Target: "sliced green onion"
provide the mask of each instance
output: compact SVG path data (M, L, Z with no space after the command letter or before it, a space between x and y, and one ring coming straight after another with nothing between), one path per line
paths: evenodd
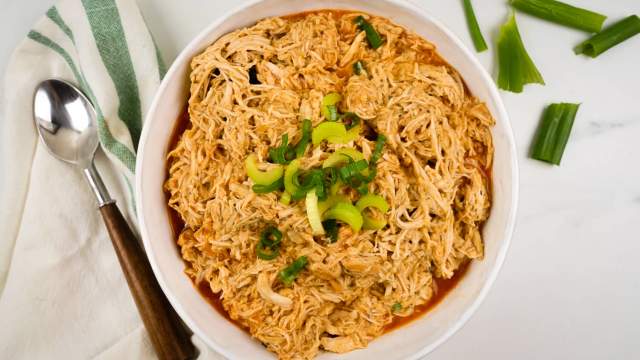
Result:
M295 194L299 191L298 186L295 185L293 179L297 174L300 167L300 160L296 159L296 160L291 161L284 171L284 186L286 191L290 194Z
M346 195L338 194L335 194L331 195L325 200L318 203L318 210L321 216L322 215L328 210L328 209L341 202L350 203L350 199Z
M256 253L259 258L265 260L271 260L277 257L279 253L279 249L282 238L282 234L276 227L272 226L268 226L260 235L260 240L256 248Z
M363 220L362 216L358 209L349 202L340 202L335 205L325 212L323 216L323 220L334 219L343 222L347 224L351 227L354 232L358 232L362 228Z
M599 32L603 24L607 17L601 14L584 9L572 6L562 2L551 0L511 0L511 6L519 10L542 19L573 28L590 32Z
M470 0L464 0L463 2L464 10L468 26L474 46L477 52L482 52L488 49L487 45L480 29Z
M355 205L358 210L362 212L365 209L371 207L375 208L384 213L386 213L389 209L389 205L387 201L382 196L374 194L369 194L360 198Z
M356 75L360 75L365 71L363 62L359 60L352 65L353 69L353 71Z
M402 308L402 307L401 303L397 302L392 305L391 310L394 314L395 313L399 312Z
M303 156L309 143L311 139L312 127L312 122L308 119L304 119L302 126L302 137L298 143L295 147L295 153L298 158Z
M293 177L292 180L293 184L297 187L298 191L292 194L292 198L295 200L301 199L306 196L307 193L313 189L316 189L318 197L322 199L326 198L326 193L323 181L324 175L322 170L317 169L313 169L305 172L298 171ZM299 179L302 178L302 181Z
M501 89L517 93L521 93L525 84L534 83L544 84L544 80L529 56L522 42L517 26L514 14L511 14L508 21L501 27L498 42L498 56L499 64L498 85Z
M358 125L346 131L346 132L345 136L331 136L327 138L327 142L334 144L346 144L352 141L354 141L360 137L360 133L362 128L361 125Z
M330 138L342 138L346 136L347 132L344 124L336 122L322 122L312 130L312 142L315 147L324 140L328 140Z
M279 272L279 278L286 286L290 286L298 275L307 265L308 261L306 256L302 256L297 258L294 262Z
M548 105L545 111L534 140L531 153L532 158L553 164L559 165L564 151L569 138L573 123L580 104L560 103Z
M342 148L337 150L332 154L323 162L322 166L323 168L332 167L336 167L350 162L351 160L356 161L360 160L364 160L364 155L359 151L352 148Z
M389 205L385 199L381 196L373 194L367 194L360 198L355 205L358 210L363 213L365 209L371 207L375 208L382 212L382 213L386 213L389 209ZM369 230L375 230L382 229L387 224L386 220L382 219L377 219L365 214L363 214L363 228Z
M345 186L339 178L330 188L330 195L335 195L339 193L342 189Z
M281 178L270 184L266 185L258 184L253 185L252 188L253 192L261 194L268 193L280 190L284 185L283 178Z
M380 35L370 23L365 20L363 16L358 16L353 22L358 26L360 30L365 31L368 42L372 49L376 49L382 45L383 41Z
M583 54L594 58L611 48L640 33L640 18L636 15L632 15L606 28L601 32L580 44L573 49L576 54Z
M284 205L289 205L291 201L291 194L285 191L281 194L279 201L279 202Z
M332 92L323 97L321 104L321 111L325 118L329 121L337 121L338 117L337 104L342 100L342 96L338 93Z
M384 147L384 143L386 142L386 138L383 134L379 134L377 138L374 150L372 153L370 160L370 164L375 165L380 158Z
M356 113L352 112L346 112L340 116L340 120L344 125L345 123L345 128L348 130L353 128L361 123L361 119L360 118Z
M322 223L321 215L319 211L318 204L318 199L315 189L307 192L306 197L305 204L307 215L308 220L312 230L313 236L322 235L325 233Z
M279 164L287 164L296 157L295 151L292 147L288 145L288 134L284 134L282 137L282 144L277 147L269 149L269 156L274 163Z
M368 168L368 164L366 160L357 160L359 161L352 162L339 169L338 172L342 181L348 184L350 179L357 175L362 171Z
M333 243L337 241L338 237L338 233L339 227L336 220L332 219L330 219L322 222L323 228L324 228L326 233L326 237L329 239L329 243Z
M257 158L255 154L250 154L245 160L245 167L247 174L252 181L256 184L265 185L269 185L273 183L283 176L284 169L281 165L277 165L268 170L264 171L259 170L257 163Z

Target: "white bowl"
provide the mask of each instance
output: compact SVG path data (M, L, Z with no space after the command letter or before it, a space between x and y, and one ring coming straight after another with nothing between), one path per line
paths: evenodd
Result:
M486 103L496 120L496 125L492 130L495 149L495 159L493 167L493 203L490 217L483 229L485 256L482 261L474 261L464 277L439 305L420 318L371 342L367 348L340 355L327 353L320 354L319 359L416 359L430 352L452 335L468 320L484 298L496 277L505 257L513 230L518 196L518 174L515 145L508 117L493 80L467 48L451 32L421 9L401 0L381 0L371 1L343 0L333 1L266 0L250 2L231 12L219 17L183 50L170 68L157 93L146 118L138 150L136 173L136 198L140 230L146 251L158 281L173 306L190 328L211 347L229 359L273 359L274 355L270 353L257 341L225 319L203 298L183 272L185 266L181 258L170 225L166 209L165 196L162 189L166 174L166 157L169 139L176 120L182 110L188 96L188 72L190 60L222 35L239 28L251 25L263 18L316 9L353 9L384 17L417 33L436 45L439 52L461 74L472 93Z

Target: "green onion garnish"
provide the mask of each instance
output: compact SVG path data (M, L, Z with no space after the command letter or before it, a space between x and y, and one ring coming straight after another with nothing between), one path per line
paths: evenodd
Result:
M559 165L564 151L569 138L573 123L580 104L560 103L548 105L545 111L536 135L534 139L531 154L532 158L553 164Z
M488 49L487 45L480 29L470 0L463 0L464 10L468 26L474 46L477 52L482 52Z
M268 193L282 189L284 185L283 178L281 178L268 185L258 184L253 185L252 189L254 192L259 194Z
M374 150L372 153L370 160L370 164L371 164L375 165L381 156L383 151L384 143L386 142L386 138L383 134L379 134L377 138Z
M282 234L275 226L269 226L261 233L259 242L256 248L256 253L259 258L265 260L271 260L277 257L279 253L279 249L282 238Z
M298 143L295 147L295 152L297 157L302 157L304 154L309 143L311 139L312 127L312 122L308 119L304 119L302 126L302 137Z
M347 224L351 227L354 232L358 232L362 228L363 220L362 216L359 210L353 205L349 202L339 202L328 210L323 214L323 220L333 219L338 220Z
M584 9L572 6L565 3L553 0L511 0L511 4L514 8L534 16L562 25L589 32L599 32L603 24L607 17L601 14Z
M291 264L279 272L279 277L282 282L287 286L291 285L299 273L301 271L307 266L308 261L306 256L300 256Z
M349 130L360 124L361 120L359 116L356 114L352 112L346 112L340 116L340 121L344 124L346 129Z
M321 102L321 111L325 118L329 121L337 121L338 115L337 104L342 100L342 96L338 93L332 92L324 96Z
M284 134L282 137L282 142L280 146L273 148L269 149L269 156L272 162L279 164L287 164L296 157L296 153L294 149L288 145L288 134Z
M518 93L522 92L524 84L535 83L544 84L544 80L529 56L522 42L517 26L514 14L511 14L508 21L501 27L498 42L498 56L499 64L498 85L500 89Z
M365 31L368 42L372 49L376 49L382 45L383 41L380 35L370 23L365 20L363 16L359 16L353 21L359 28L361 30Z
M353 71L356 75L360 75L365 71L363 62L359 60L352 64Z
M281 178L284 172L284 168L280 165L271 166L273 167L268 170L262 171L258 169L256 154L250 154L245 160L245 169L249 177L255 184L264 185L269 185Z
M367 194L360 198L355 206L362 214L366 208L375 208L382 212L382 213L386 213L389 209L389 205L385 199L382 196L373 194ZM363 214L363 228L369 230L378 230L384 228L387 224L386 220L382 219L377 219L365 214Z
M314 128L312 132L312 142L314 146L318 145L324 140L329 140L330 142L331 138L341 138L346 137L347 131L345 125L338 122L334 122L326 121L321 123Z
M334 219L330 219L322 222L322 225L324 229L329 243L333 243L337 241L338 237L338 233L339 227L337 221Z
M391 310L394 313L399 312L402 308L402 307L401 303L397 302L392 305Z
M601 32L588 39L573 49L576 54L583 54L594 58L609 49L634 36L640 32L640 18L636 15L632 15L608 27Z

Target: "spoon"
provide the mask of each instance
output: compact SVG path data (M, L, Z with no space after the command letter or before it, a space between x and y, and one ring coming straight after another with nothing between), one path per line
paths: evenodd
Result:
M108 192L94 164L94 156L99 144L95 111L92 105L82 92L70 83L60 80L51 79L44 81L37 86L34 98L34 119L41 141L52 155L60 160L75 165L81 169L92 191L96 197L98 205L123 271L141 317L149 334L159 359L192 359L196 352L188 333L159 287L143 249Z

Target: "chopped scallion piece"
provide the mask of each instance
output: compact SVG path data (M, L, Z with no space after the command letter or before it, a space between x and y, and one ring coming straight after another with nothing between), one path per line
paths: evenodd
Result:
M583 54L594 58L611 48L632 37L640 33L640 18L636 15L632 15L606 28L601 32L580 44L573 49L576 54Z
M339 227L336 220L334 219L329 219L331 220L326 220L322 222L322 224L325 230L326 234L329 243L333 243L337 241L338 237L338 233Z
M352 148L342 148L337 150L332 154L323 162L322 166L323 168L330 167L336 167L348 163L352 160L355 161L364 160L364 155L359 151Z
M341 202L350 202L350 198L345 195L337 194L333 194L335 195L330 195L327 199L318 203L318 209L320 214L323 215L328 209Z
M519 33L516 22L515 15L511 14L508 21L501 27L498 42L498 56L499 64L498 85L501 89L517 93L521 93L525 84L534 83L544 84L544 80L526 51Z
M363 16L359 16L353 21L359 28L361 30L365 31L368 42L372 49L376 49L382 45L383 41L380 35L370 23L365 20Z
M306 256L300 256L291 264L279 272L279 277L283 284L287 286L292 285L295 279L298 275L307 265L308 261Z
M330 138L342 138L347 135L347 131L344 124L336 122L328 122L326 121L321 123L313 129L312 134L312 142L315 147L324 140L328 140Z
M395 313L399 312L402 308L402 307L401 303L397 302L392 305L391 310L394 314Z
M289 192L284 191L281 195L279 202L284 205L289 205L291 201L291 194L287 193Z
M322 223L321 215L318 208L318 199L315 189L307 192L306 197L305 204L307 215L308 220L312 230L312 233L314 236L319 235L323 235L325 232Z
M363 213L365 209L371 207L375 208L382 212L382 213L386 213L389 209L389 205L385 199L382 196L373 194L367 194L360 198L355 205L358 210ZM382 219L377 219L365 214L363 214L363 228L369 230L375 230L382 229L387 224L386 220Z
M324 96L321 103L321 111L325 118L329 121L337 121L338 115L337 104L342 100L342 96L338 93L332 92Z
M471 1L472 0L463 0L464 10L468 26L474 46L477 52L482 52L488 49L487 45L478 24Z
M353 71L356 75L360 75L365 71L363 62L359 60L352 65L353 69Z
M268 170L264 171L258 169L256 154L250 154L245 160L245 168L249 177L255 184L264 185L269 185L281 178L284 172L284 168L280 165L276 165Z
M296 160L291 161L286 168L284 174L284 186L286 191L290 194L296 194L298 191L298 186L294 184L293 178L296 176L300 167L300 160Z
M559 165L564 151L569 138L573 123L580 104L560 103L548 105L545 111L534 140L531 153L532 158L553 164Z
M384 147L384 143L386 142L386 138L383 134L379 134L376 141L375 147L370 159L370 164L375 165L380 158Z
M275 226L269 226L261 233L259 242L256 247L256 253L259 258L265 260L271 260L276 258L279 253L279 249L282 238L282 234Z
M287 164L296 157L296 153L294 149L288 145L288 134L284 134L282 137L282 142L280 146L273 148L269 149L269 156L272 161L277 164Z
M284 185L283 178L281 178L268 185L257 184L253 185L252 189L254 192L259 194L268 193L282 189Z
M339 202L331 208L325 212L323 216L323 220L332 219L338 220L343 222L347 224L351 227L354 232L358 232L362 227L363 220L362 216L356 207L349 202Z
M607 17L601 14L584 9L572 6L565 3L553 0L511 0L511 4L514 8L542 19L573 28L589 32L599 32L603 24Z
M311 139L312 127L312 122L308 119L304 119L302 126L302 137L298 143L295 147L295 152L297 157L302 157L304 154L309 143Z

